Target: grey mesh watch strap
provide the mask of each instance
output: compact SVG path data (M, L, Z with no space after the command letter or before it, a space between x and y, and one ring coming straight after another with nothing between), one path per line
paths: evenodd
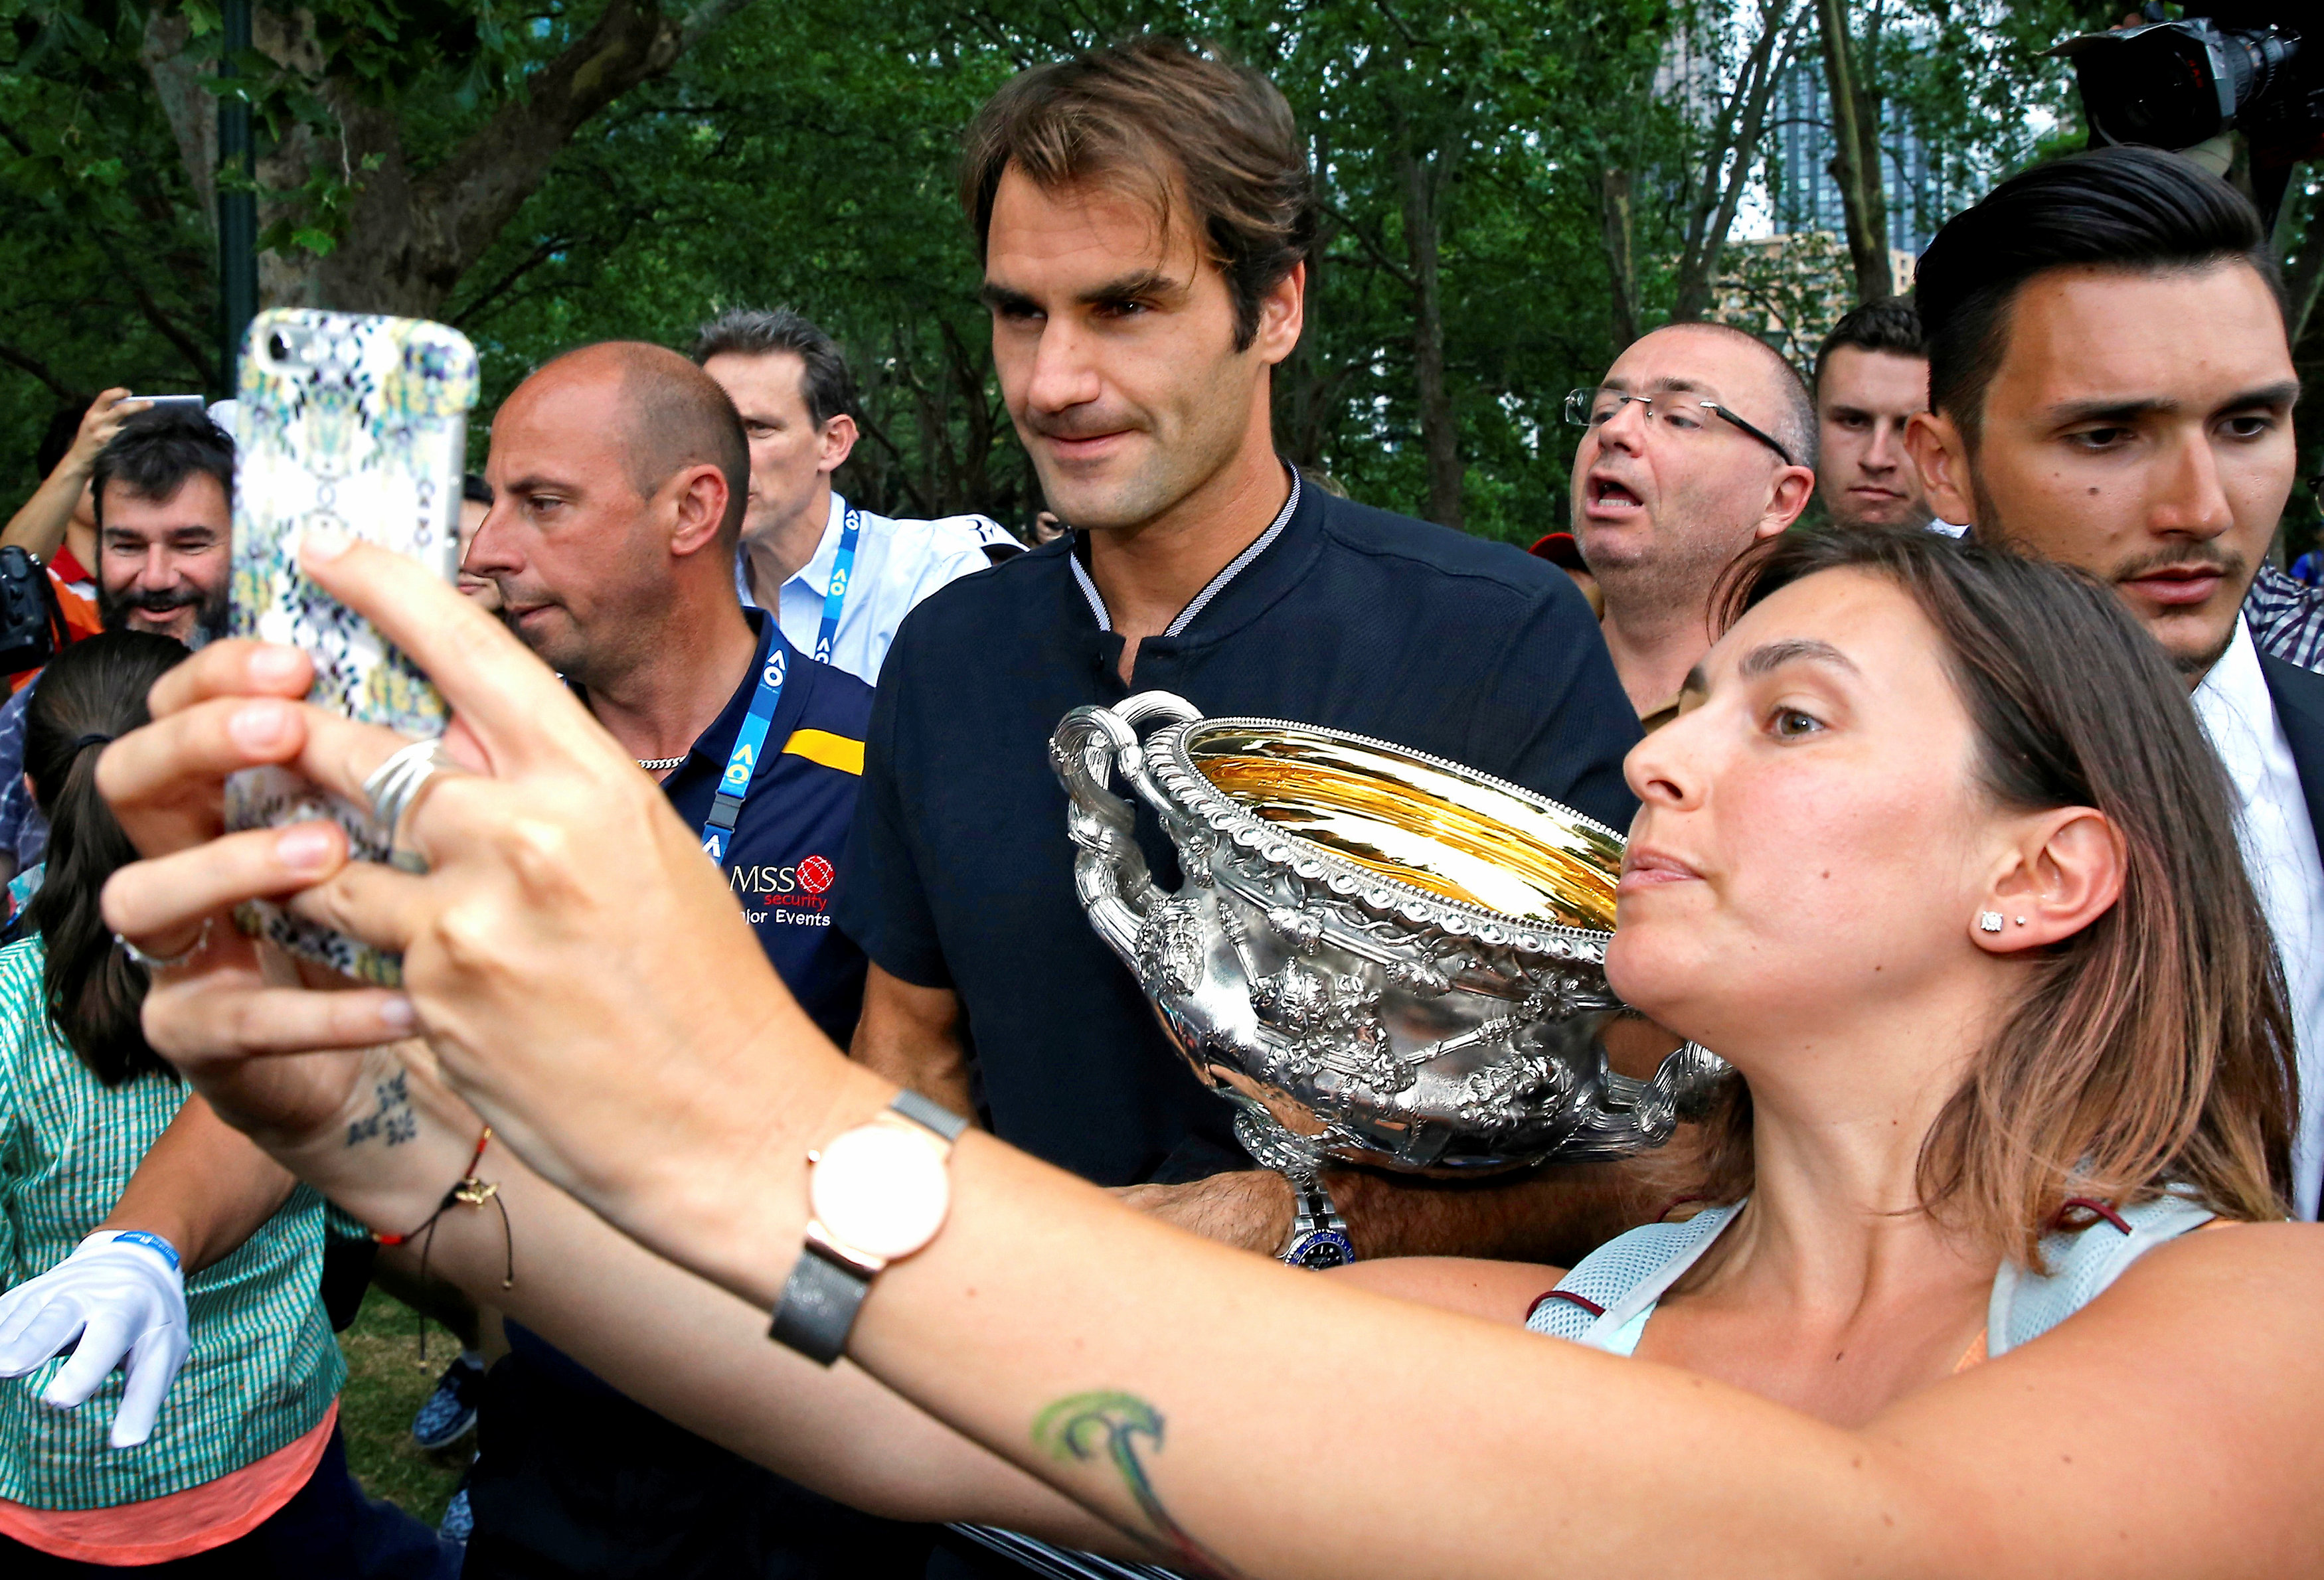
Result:
M804 1247L786 1282L773 1315L770 1337L825 1366L832 1365L841 1356L861 1306L869 1293L872 1274L830 1260L812 1245Z
M936 1134L947 1142L955 1142L968 1126L968 1120L914 1091L903 1089L889 1105L890 1110Z
M835 1252L811 1243L804 1245L776 1304L769 1337L825 1366L839 1359L878 1268L855 1265ZM890 1104L890 1110L952 1143L967 1128L967 1120L911 1090L903 1090Z

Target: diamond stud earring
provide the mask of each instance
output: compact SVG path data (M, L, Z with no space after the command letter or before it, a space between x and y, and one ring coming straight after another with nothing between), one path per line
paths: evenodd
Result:
M1977 923L1980 931L1988 933L1999 933L2003 929L2003 918L2000 913L1987 910L1979 912L1977 918Z
M2027 918L2021 916L2014 917L2015 924L2021 927L2027 925Z

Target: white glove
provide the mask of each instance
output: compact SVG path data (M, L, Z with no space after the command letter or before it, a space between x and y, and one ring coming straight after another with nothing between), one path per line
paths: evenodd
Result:
M143 1443L152 1431L165 1394L189 1351L189 1322L183 1281L175 1250L157 1236L106 1230L87 1239L60 1264L0 1295L0 1379L24 1376L71 1345L74 1354L42 1392L42 1402L60 1410L79 1407L118 1365L125 1372L124 1390L109 1430L112 1447L124 1449Z

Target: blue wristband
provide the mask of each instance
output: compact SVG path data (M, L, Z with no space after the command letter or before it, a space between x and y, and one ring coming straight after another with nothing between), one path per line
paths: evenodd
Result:
M141 1231L121 1231L114 1234L114 1243L134 1243L152 1249L165 1259L173 1272L181 1272L181 1260L179 1253L165 1238L151 1233Z

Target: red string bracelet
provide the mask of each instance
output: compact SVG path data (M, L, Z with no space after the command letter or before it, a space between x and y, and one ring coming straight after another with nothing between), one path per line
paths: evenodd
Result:
M436 1226L445 1212L456 1205L480 1208L489 1201L499 1208L503 1226L504 1254L503 1290L513 1287L512 1233L505 1203L499 1198L497 1182L479 1179L475 1171L493 1134L490 1125L484 1125L463 1175L456 1181L427 1220L409 1232L395 1234L373 1234L377 1245L394 1247L423 1236L420 1278L424 1284Z

